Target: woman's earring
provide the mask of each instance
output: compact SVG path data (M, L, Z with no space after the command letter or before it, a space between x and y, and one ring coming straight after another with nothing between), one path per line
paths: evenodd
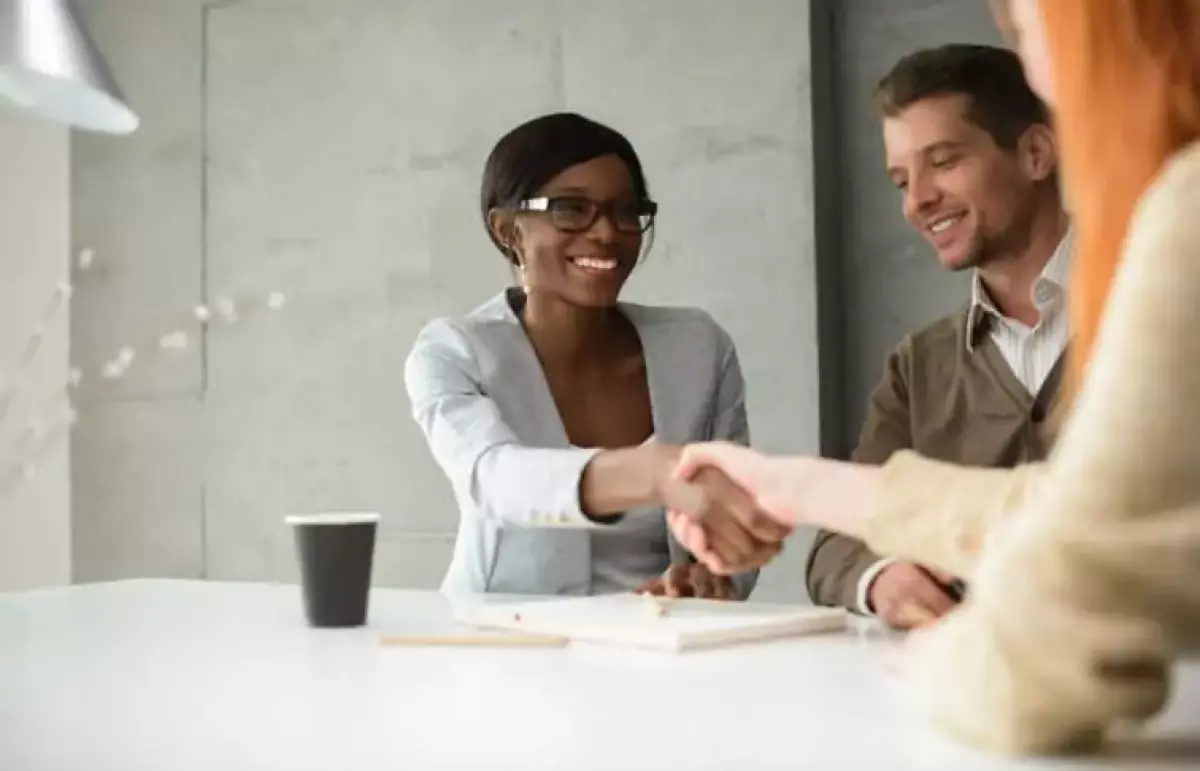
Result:
M514 245L510 244L507 247L509 259L516 269L523 290L527 295L530 289L525 265Z

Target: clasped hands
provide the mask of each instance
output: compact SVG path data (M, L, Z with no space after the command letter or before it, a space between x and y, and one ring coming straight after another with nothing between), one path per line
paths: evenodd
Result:
M668 524L677 541L714 575L728 576L759 568L777 556L782 550L784 541L794 530L788 512L764 505L760 492L772 484L762 474L769 459L739 445L720 443L709 443L684 447L664 493Z

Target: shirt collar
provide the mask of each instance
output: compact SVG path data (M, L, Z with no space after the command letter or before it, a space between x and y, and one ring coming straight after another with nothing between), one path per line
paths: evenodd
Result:
M1065 295L1074 247L1074 231L1069 228L1044 267L1033 288L1035 302L1040 306L1048 303L1039 298L1039 291ZM988 323L1002 317L988 296L979 272L974 271L971 280L971 301L967 314L966 345L969 352L973 352L977 337Z

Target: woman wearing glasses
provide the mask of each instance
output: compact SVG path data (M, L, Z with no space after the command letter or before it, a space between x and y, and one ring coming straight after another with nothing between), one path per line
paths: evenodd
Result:
M722 598L746 598L756 581L757 570L779 547L744 540L732 555L743 570L731 578L713 575L692 560L668 534L661 506L664 488L684 443L713 439L748 443L742 374L731 338L707 313L694 309L643 306L618 301L621 290L649 243L656 211L636 152L622 134L579 115L562 113L539 117L514 129L499 141L485 163L480 212L492 243L518 274L520 286L504 290L461 319L435 319L420 332L406 364L406 383L413 413L439 465L451 481L460 510L459 532L443 591L576 595L641 590Z

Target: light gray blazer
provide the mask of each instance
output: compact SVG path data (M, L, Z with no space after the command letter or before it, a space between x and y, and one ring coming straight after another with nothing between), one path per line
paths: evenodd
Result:
M591 520L582 513L579 490L583 468L600 449L572 447L534 350L504 291L458 321L439 317L422 328L406 361L405 376L413 417L423 432L435 459L450 481L461 513L454 553L441 589L446 592L580 595L591 594L590 530L608 526ZM659 442L676 444L717 439L749 443L743 377L731 337L703 310L622 304L618 306L639 332L646 362L655 436ZM757 570L734 578L741 597L747 597L757 580ZM671 563L686 562L693 559L673 538L668 538ZM627 513L631 516L665 516L662 508Z

